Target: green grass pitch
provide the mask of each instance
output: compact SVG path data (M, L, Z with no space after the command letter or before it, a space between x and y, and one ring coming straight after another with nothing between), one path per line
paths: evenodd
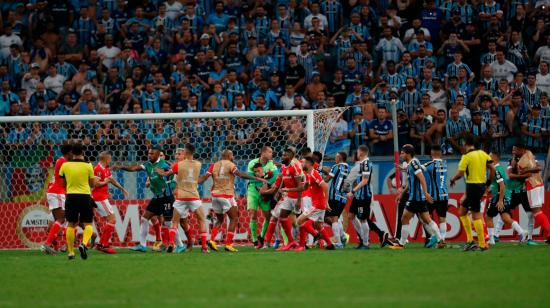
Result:
M65 255L46 256L37 251L0 251L0 307L19 306L29 307L40 306L177 306L181 307L214 306L246 307L255 306L301 307L386 306L416 307L449 306L494 306L500 305L522 307L548 306L550 302L550 246L542 244L536 247L520 246L516 244L501 243L486 252L461 252L458 248L426 249L412 244L402 251L382 250L374 246L368 251L358 251L351 248L335 251L310 250L305 252L279 252L241 247L240 253L213 252L205 256L197 249L185 254L137 253L120 248L117 255L105 255L92 250L87 261L80 260L68 261Z

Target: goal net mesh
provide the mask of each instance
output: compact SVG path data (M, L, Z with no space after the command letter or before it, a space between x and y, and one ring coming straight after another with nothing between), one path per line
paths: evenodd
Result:
M112 165L129 165L140 164L146 161L148 148L153 145L161 148L168 162L174 162L175 149L191 142L196 148L196 159L202 162L202 173L218 159L224 149L232 149L238 169L245 172L249 161L258 157L262 147L266 145L273 147L274 161L279 161L280 154L285 147L294 146L299 152L308 144L306 127L308 123L307 116L279 116L275 112L271 116L226 118L197 118L118 120L70 121L32 121L20 123L0 123L0 214L0 229L10 229L9 236L0 238L0 248L34 247L46 238L49 220L53 219L48 214L45 196L48 184L52 177L55 160L61 156L59 146L65 139L80 139L85 147L85 157L95 165L99 152L108 151L112 154ZM125 245L136 240L138 235L135 224L139 229L139 215L152 195L146 186L146 172L112 171L113 177L129 191L130 195L127 199L115 187L110 187L111 199L116 209L117 229L113 241L117 245ZM313 113L314 140L315 150L323 152L331 131L344 108L318 110ZM246 209L246 180L236 179L236 196L239 206L239 222L236 240L247 241L249 218ZM201 195L205 200L205 208L209 210L211 179L199 187ZM23 210L40 204L44 209L40 215L36 210L26 216ZM96 219L96 229L103 223L101 219ZM192 221L193 229L197 230L195 221ZM215 215L208 215L211 221Z

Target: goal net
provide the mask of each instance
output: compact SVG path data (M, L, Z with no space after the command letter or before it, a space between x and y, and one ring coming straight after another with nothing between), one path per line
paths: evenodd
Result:
M261 147L268 145L273 148L274 160L278 162L282 150L288 146L293 146L300 152L305 146L323 152L332 129L345 108L334 108L324 110L206 113L110 115L0 118L0 227L3 232L0 238L0 248L34 248L45 239L51 219L45 199L46 188L52 177L54 161L61 156L59 144L68 139L79 139L85 145L85 157L95 165L100 152L109 151L112 156L112 164L123 165L141 164L146 161L148 148L153 145L161 148L168 162L173 162L176 149L187 143L193 144L196 149L196 159L202 162L202 172L218 159L224 149L230 149L234 152L235 162L241 171L245 171L249 161L259 156ZM113 243L118 246L133 243L139 236L140 214L152 195L146 186L146 172L112 171L113 175L131 194L127 199L117 188L110 187L111 199L115 206L116 228ZM239 224L235 239L242 242L247 241L249 217L246 208L246 180L236 179L236 196L239 206ZM209 210L211 179L199 187L205 202L205 208ZM101 219L96 219L96 230L102 223ZM208 215L211 220L215 215Z

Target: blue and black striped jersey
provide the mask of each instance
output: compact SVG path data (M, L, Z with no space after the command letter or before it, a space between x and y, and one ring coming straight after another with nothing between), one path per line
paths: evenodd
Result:
M441 201L448 200L447 179L447 162L440 159L435 159L423 165L426 169L425 174L427 175L426 180L429 194L431 195L434 201Z
M360 189L355 192L354 197L357 200L366 200L372 198L371 180L371 176L373 165L371 161L368 158L360 162L360 167L357 182L358 183L361 181L363 176L367 176L368 180L367 184Z
M417 158L413 158L409 163L407 169L408 188L408 192L409 196L408 201L425 201L424 191L423 191L419 180L416 175L424 172L424 169Z
M329 189L329 200L332 200L342 202L346 202L346 193L343 191L344 183L349 173L349 167L347 163L340 163L332 166L329 175L332 179Z

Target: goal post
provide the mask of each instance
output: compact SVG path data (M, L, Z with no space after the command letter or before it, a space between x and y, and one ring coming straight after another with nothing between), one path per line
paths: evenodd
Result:
M20 220L19 209L28 205L46 205L45 196L48 183L52 177L54 161L61 155L59 147L65 139L80 139L84 146L86 159L95 164L100 152L109 151L112 155L113 164L127 165L140 164L147 160L147 149L153 145L160 146L168 162L174 162L175 149L191 142L196 148L196 158L203 163L201 173L205 172L212 162L219 160L223 149L232 149L236 164L241 171L245 171L249 161L258 157L262 146L267 145L272 146L274 159L278 161L282 150L288 146L293 146L300 152L305 146L323 153L332 130L346 107L318 110L299 110L269 111L136 114L0 117L0 204L9 204L0 206L3 216L8 215L15 225ZM126 200L122 193L115 188L110 187L113 203L123 210L117 213L117 229L120 224L132 229L137 222L125 216L128 211L126 205L134 203L143 206L147 199L152 197L146 186L146 176L144 172L130 173L118 170L111 173L131 194ZM239 233L243 234L248 227L246 208L246 180L236 179L236 195L240 202ZM200 187L202 198L210 199L211 180ZM119 231L120 243L133 240L134 233ZM42 220L33 218L32 223L38 224L33 231L47 229ZM34 238L45 237L45 230L41 230ZM6 248L6 244L0 238L0 248ZM0 219L0 228L4 229L7 225ZM18 242L18 238L11 238L10 243Z

